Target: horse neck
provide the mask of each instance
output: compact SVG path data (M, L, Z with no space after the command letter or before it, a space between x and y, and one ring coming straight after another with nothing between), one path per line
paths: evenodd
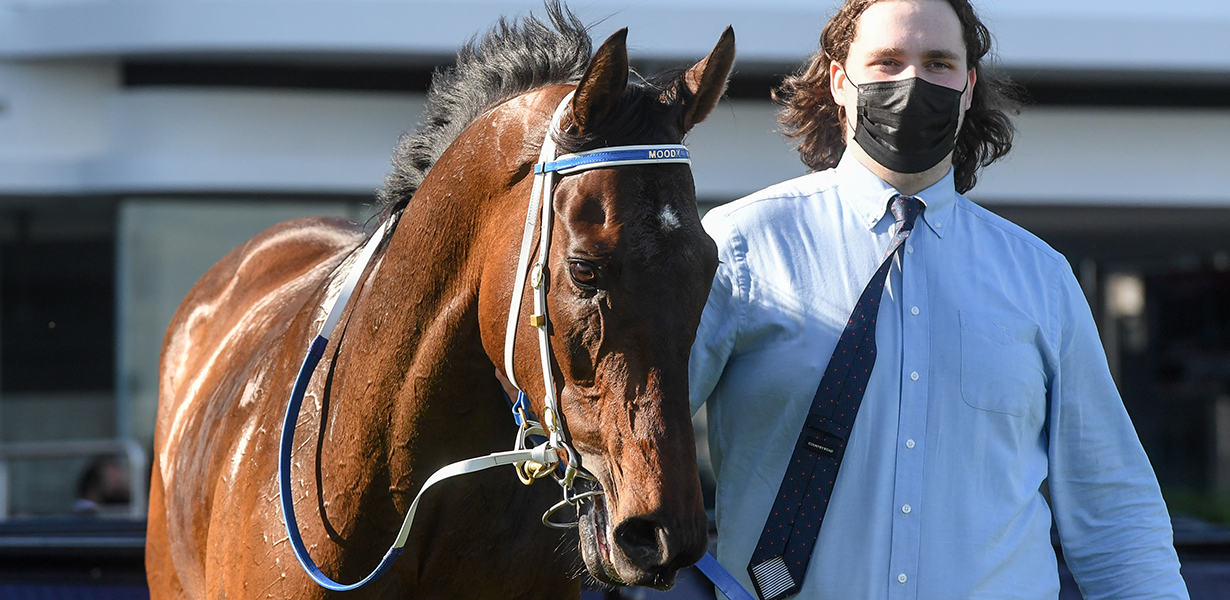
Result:
M350 328L363 332L363 347L352 350L362 372L354 373L360 389L376 388L376 394L388 401L373 407L368 418L391 423L390 455L407 439L420 448L432 447L435 441L423 437L437 434L448 439L448 454L461 448L483 453L505 448L512 420L501 398L488 355L484 350L479 323L479 290L488 266L508 264L507 280L512 280L516 247L529 187L516 184L527 157L507 155L501 148L536 148L546 128L535 131L508 119L513 109L492 111L465 131L440 158L401 216L388 244L357 302ZM413 459L433 460L419 452Z

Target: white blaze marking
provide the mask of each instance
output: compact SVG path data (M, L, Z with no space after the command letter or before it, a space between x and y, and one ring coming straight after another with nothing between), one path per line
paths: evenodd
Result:
M677 229L680 227L680 221L679 217L672 207L665 204L659 214L661 227L663 231L668 233Z

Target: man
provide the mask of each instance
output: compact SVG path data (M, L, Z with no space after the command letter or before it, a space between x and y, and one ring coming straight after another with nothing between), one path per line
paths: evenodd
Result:
M117 505L127 505L131 502L128 471L115 456L99 456L94 459L82 473L78 481L77 496L72 507L73 512L79 514L97 514L109 512Z
M973 204L960 194L973 187L977 169L1005 155L1012 141L1003 81L981 66L991 39L967 0L848 0L822 33L821 49L804 71L786 82L780 95L787 134L799 138L803 161L817 171L710 211L704 226L717 243L721 262L692 352L690 370L693 410L708 402L709 441L717 478L718 559L751 590L753 571L762 596L838 599L1057 598L1059 583L1051 538L1052 510L1066 558L1086 598L1186 598L1167 513L1154 475L1111 379L1091 314L1066 260L1034 236ZM836 463L840 466L828 500L812 485ZM874 353L838 340L868 330ZM862 403L823 397L836 388L857 391ZM861 381L848 364L875 361ZM855 413L852 428L830 427ZM817 464L801 474L786 469L797 464Z

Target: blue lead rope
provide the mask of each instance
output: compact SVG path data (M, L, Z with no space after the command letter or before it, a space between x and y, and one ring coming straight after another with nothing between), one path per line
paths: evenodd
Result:
M312 343L299 372L286 413L280 444L279 469L280 501L288 532L288 539L297 558L306 572L317 584L331 591L349 591L359 588L383 575L393 564L402 552L403 548L396 546L390 548L374 571L361 581L348 585L335 582L322 572L312 559L299 532L291 492L291 455L296 422L308 384L315 369L322 357L328 342L327 338L318 335Z
M756 600L710 553L706 553L695 566L714 584L714 586L731 600Z

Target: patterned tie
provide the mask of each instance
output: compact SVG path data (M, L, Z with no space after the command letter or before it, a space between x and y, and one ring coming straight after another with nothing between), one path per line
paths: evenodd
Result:
M893 255L903 246L924 206L917 198L898 195L892 198L889 208L896 219L897 231L891 241L886 258L861 295L831 357L812 403L769 516L747 568L761 600L774 600L797 593L800 589L834 485L847 441L875 361L875 327L878 310Z

